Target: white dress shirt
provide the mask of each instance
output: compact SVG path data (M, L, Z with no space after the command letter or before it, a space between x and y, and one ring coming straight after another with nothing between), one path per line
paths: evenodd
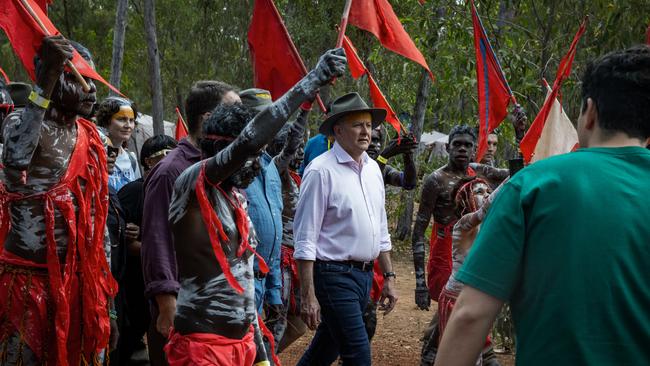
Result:
M376 259L380 252L391 250L390 236L388 232L385 205L385 194L383 178L377 163L364 152L359 165L338 143L334 143L333 148L315 159L305 168L294 220L295 259L304 260L345 261L368 261Z

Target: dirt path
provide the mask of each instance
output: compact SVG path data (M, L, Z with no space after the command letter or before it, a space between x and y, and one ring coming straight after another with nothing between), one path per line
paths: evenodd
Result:
M413 290L416 286L411 262L399 260L395 264L395 271L398 275L397 286L399 300L393 312L385 317L379 315L377 331L372 343L372 357L374 365L401 366L419 365L421 347L422 343L420 339L424 330L431 319L435 306L429 311L419 311L415 305L413 297ZM281 354L280 358L284 366L291 366L295 365L310 342L314 333L310 332L297 341ZM514 365L513 358L509 356L503 357L499 357L503 366Z

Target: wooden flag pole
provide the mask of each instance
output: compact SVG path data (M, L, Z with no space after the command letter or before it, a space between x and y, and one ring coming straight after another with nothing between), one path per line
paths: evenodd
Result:
M345 35L346 30L348 22L349 13L351 8L352 0L346 0L343 13L341 18L341 22L338 37L337 39L336 48L340 48L342 46L343 42L343 38Z
M82 86L84 92L90 92L90 87L83 77L71 61L72 60L66 60L66 66L68 66L78 81ZM31 17L35 20L41 29L47 36L51 35L43 23L39 18L29 3L25 0L20 0L22 4L29 13Z

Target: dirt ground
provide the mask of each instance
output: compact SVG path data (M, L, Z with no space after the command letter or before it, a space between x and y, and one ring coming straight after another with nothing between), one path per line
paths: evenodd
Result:
M424 330L430 321L435 309L435 302L433 309L429 311L419 311L414 303L413 292L415 285L415 279L411 263L404 260L394 262L395 271L397 275L398 302L394 311L385 317L379 315L377 330L372 343L372 359L374 365L390 366L394 365L403 366L419 365L421 347L422 343L420 339ZM296 364L311 340L313 333L309 332L279 355L284 366L292 366ZM514 366L514 356L498 356L502 366Z

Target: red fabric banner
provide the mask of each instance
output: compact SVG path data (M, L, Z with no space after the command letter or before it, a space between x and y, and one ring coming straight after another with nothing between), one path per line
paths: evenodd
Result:
M54 1L50 0L35 0L38 5L43 11L47 16L48 13L48 6Z
M356 52L356 50L347 36L344 36L342 44L346 54L350 71L353 78L357 79L366 73L368 79L370 95L374 107L386 109L387 112L386 121L399 133L401 129L401 124L396 114L377 85L374 79L361 60Z
M388 0L354 0L351 5L349 17L349 23L369 32L373 34L380 42L384 47L413 61L419 64L427 70L433 81L433 75L428 66L424 57L403 27Z
M60 34L59 32L37 3L33 0L22 0L30 5L36 16L46 28L47 32L43 32L38 23L31 15L20 0L0 0L0 26L5 32L15 52L20 59L32 80L35 81L35 69L33 61L35 56L40 48L43 38L48 35L55 35ZM89 65L81 56L77 51L74 51L72 62L77 69L82 75L100 82L104 84L112 90L121 95L120 91L110 84L94 70L93 66Z
M278 99L307 74L307 70L293 42L273 1L269 0L255 0L254 8L251 22L248 32L248 43L253 64L254 82L255 87L270 91L274 101ZM325 113L325 106L317 95L317 100L321 110ZM307 103L300 108L311 109L311 103Z
M581 24L572 42L568 51L559 64L552 90L541 109L522 140L520 144L520 149L526 163L530 162L533 156L535 149L540 138L552 106L558 95L562 82L569 77L572 65L577 49L577 44L581 37L585 32L587 18Z
M508 113L507 108L509 103L512 98L512 93L509 87L497 58L489 42L484 28L478 15L473 0L471 5L474 34L474 43L476 59L478 98L479 129L478 144L476 155L476 161L480 162L487 148L487 136L504 120Z
M179 141L183 138L188 136L188 131L185 123L178 107L175 108L175 109L177 116L177 120L175 130L175 138L178 142Z

